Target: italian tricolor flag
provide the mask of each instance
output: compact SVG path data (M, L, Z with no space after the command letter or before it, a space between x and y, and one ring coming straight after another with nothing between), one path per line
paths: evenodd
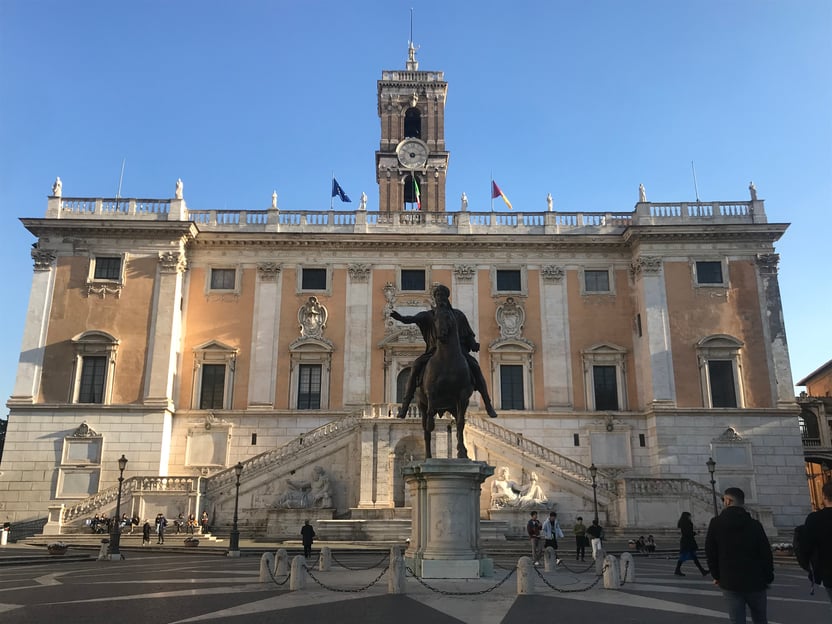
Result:
M418 210L421 210L421 204L420 191L416 176L413 176L414 193L416 200Z

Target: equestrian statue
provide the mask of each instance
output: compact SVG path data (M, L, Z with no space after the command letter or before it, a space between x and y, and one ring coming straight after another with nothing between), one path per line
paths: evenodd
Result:
M457 457L468 458L463 439L464 418L472 392L477 390L482 397L487 412L491 418L498 417L492 405L480 366L470 353L479 351L479 346L465 314L450 305L450 290L442 284L437 284L432 288L433 308L411 316L404 316L395 311L390 314L392 318L404 324L417 324L426 343L426 351L413 362L403 399L397 417L404 418L415 395L422 418L426 447L426 459L431 457L430 441L435 422L435 417L447 411L455 418L457 429Z

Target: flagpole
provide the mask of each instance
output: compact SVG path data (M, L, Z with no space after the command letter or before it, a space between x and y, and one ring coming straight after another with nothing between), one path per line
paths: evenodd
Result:
M335 182L334 174L334 170L332 170L331 173L331 183L330 187L331 187L330 209L331 210L333 210L334 192L333 194L334 186L334 180Z
M493 206L493 199L494 201L493 192L493 170L490 171L490 176L489 195L491 199L491 212L493 212L494 211Z
M126 158L123 159L121 170L118 187L116 197L116 211L118 211L118 207L122 186L124 171L126 162Z

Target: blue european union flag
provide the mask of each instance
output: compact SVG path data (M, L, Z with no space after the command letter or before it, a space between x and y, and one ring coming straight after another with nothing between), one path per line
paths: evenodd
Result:
M337 197L343 202L351 202L351 199L347 195L334 177L333 176L332 186L331 197Z

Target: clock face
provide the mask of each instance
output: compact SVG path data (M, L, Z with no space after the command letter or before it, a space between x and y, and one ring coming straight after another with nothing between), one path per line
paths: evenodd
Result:
M417 139L406 139L400 143L396 150L399 161L403 166L410 168L416 168L426 164L428 155L428 148L423 142Z

